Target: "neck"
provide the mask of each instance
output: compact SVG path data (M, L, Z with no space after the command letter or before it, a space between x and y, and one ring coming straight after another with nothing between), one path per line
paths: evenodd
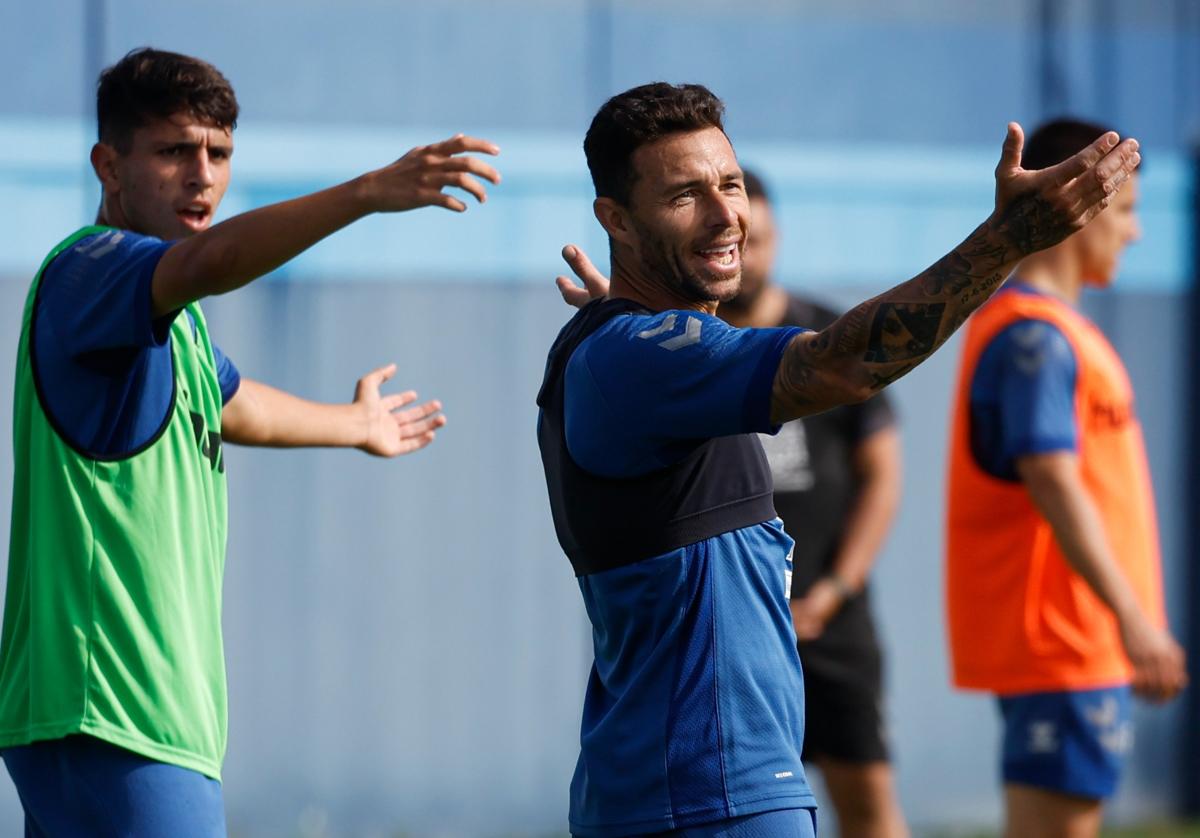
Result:
M779 286L765 280L758 293L749 298L742 294L731 300L721 303L718 312L719 316L731 325L740 328L767 328L779 325L782 321L787 310L788 300L787 292Z
M1078 305L1084 283L1079 261L1071 252L1059 246L1029 256L1019 264L1015 274L1019 280L1041 292L1058 298L1072 305Z
M102 195L96 218L95 225L114 227L121 229L130 229L118 204L106 194Z
M718 301L698 300L683 296L679 291L668 287L636 260L621 254L614 248L611 254L612 273L608 298L629 299L639 303L652 311L679 310L691 310L715 315Z

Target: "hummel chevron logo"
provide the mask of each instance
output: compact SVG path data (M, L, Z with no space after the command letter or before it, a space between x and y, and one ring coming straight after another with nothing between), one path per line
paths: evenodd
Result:
M701 337L702 323L697 319L689 316L684 318L684 329L682 333L658 342L657 345L669 351L674 351L699 342ZM658 327L638 333L637 337L650 340L675 331L676 315L670 313Z
M645 339L649 339L674 329L676 315L670 313L658 327L638 333L637 337Z
M91 241L74 249L78 252L87 255L93 259L99 259L116 248L125 237L124 232L109 230L97 236Z

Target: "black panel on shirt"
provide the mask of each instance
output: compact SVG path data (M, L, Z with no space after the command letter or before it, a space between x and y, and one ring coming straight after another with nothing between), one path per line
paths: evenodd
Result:
M673 465L633 478L606 478L587 472L576 463L568 451L565 432L564 381L568 361L582 342L612 318L633 313L652 313L632 300L598 300L583 307L561 331L549 354L544 381L537 400L539 408L538 437L557 536L577 576L620 568L723 533L774 519L770 474L759 440L751 433L699 441L691 452Z

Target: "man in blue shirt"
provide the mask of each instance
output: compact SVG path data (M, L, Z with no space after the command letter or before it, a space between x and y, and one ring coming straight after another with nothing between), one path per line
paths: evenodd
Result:
M816 808L802 769L803 689L787 596L792 540L783 531L772 506L770 473L755 432L775 432L782 422L868 397L924 360L995 290L1017 261L1087 223L1138 164L1137 143L1109 134L1059 167L1036 173L1019 168L1022 133L1011 123L997 174L996 211L956 249L916 278L856 307L819 333L793 328L735 329L714 316L717 304L738 294L750 213L743 176L723 127L723 104L703 86L656 83L612 97L595 116L583 144L597 194L593 210L610 239L611 288L575 247L563 251L590 290L559 282L569 300L609 294L584 307L562 331L551 350L539 399L539 440L557 534L575 570L593 628L595 659L585 701L579 760L572 785L570 827L574 835L812 836Z

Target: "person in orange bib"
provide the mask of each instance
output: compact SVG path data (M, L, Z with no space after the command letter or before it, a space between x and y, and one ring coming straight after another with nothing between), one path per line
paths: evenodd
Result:
M1104 800L1113 795L1131 739L1130 693L1158 702L1172 698L1186 684L1185 654L1166 629L1152 489L1130 380L1117 354L1100 330L1076 308L1083 286L1108 287L1123 249L1139 237L1136 175L1089 226L1051 248L1023 259L1005 288L975 314L967 328L954 403L949 459L946 592L953 681L958 688L991 692L998 697L1003 723L1002 769L1007 836L1093 836L1099 834ZM1036 130L1025 147L1021 166L1036 170L1059 163L1105 133L1103 126L1059 119Z

